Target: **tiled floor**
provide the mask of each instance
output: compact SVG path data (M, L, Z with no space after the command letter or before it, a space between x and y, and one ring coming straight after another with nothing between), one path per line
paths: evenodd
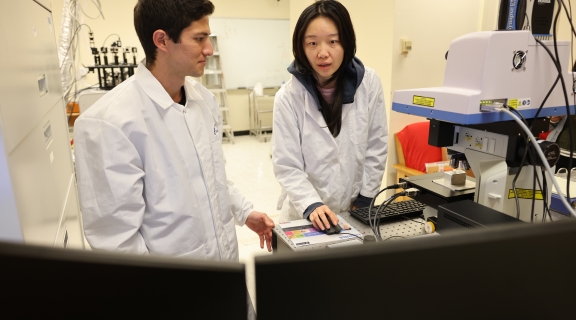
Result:
M254 210L267 213L276 224L278 220L278 213L276 206L281 189L275 178L272 170L271 149L271 142L262 142L252 136L240 136L235 138L235 144L224 143L223 148L227 163L226 168L227 176L247 199L254 203ZM246 264L248 289L254 303L255 300L254 261L254 255L271 254L265 249L261 249L258 236L246 226L240 227L236 227L239 246L240 261Z

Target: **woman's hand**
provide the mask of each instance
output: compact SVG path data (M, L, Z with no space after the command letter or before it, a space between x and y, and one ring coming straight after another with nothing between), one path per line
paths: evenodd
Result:
M326 205L323 205L318 207L310 214L309 218L315 228L319 230L324 230L330 228L330 224L329 220L331 220L333 225L337 225L339 221L335 213Z

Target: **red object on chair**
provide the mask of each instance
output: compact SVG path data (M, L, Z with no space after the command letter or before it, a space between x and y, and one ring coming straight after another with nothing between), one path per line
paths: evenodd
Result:
M548 136L551 132L552 131L547 131L549 132L545 132L539 133L539 134L538 138L542 140L546 140Z
M397 133L397 138L401 145L405 160L405 166L425 173L426 171L425 163L428 163L442 161L442 148L428 145L429 129L430 124L428 120L424 122L419 122L407 125L404 129Z

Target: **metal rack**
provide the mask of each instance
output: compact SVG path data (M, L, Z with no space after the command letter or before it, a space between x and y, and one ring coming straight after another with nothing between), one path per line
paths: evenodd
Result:
M222 67L222 63L218 45L217 35L213 34L209 36L213 46L213 55L208 57L206 66L202 80L203 85L207 87L218 99L223 123L223 138L232 143L234 143L234 133L230 122L229 107L224 75Z
M267 94L259 95L252 89L249 95L249 108L250 130L250 135L254 135L260 140L268 141L271 137L272 127L272 118L274 98L276 96Z
M127 64L123 65L96 65L88 67L89 72L93 72L97 73L99 82L99 88L105 90L110 90L134 74L134 70L139 65L131 64Z

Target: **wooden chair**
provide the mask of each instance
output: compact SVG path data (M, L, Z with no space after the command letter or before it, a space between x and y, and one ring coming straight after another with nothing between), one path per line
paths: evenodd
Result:
M416 135L412 137L413 141L418 141L417 145L409 144L412 146L420 148L426 148L430 150L438 149L438 152L434 152L432 156L428 157L419 164L418 168L414 168L407 165L406 154L411 152L405 152L409 146L403 146L402 142L397 133L394 134L395 145L398 163L392 165L397 171L397 183L400 178L425 174L426 172L418 169L424 168L424 163L443 161L448 160L446 148L440 148L427 145L428 137L429 122L421 122L408 125L403 130L409 130L409 134Z

